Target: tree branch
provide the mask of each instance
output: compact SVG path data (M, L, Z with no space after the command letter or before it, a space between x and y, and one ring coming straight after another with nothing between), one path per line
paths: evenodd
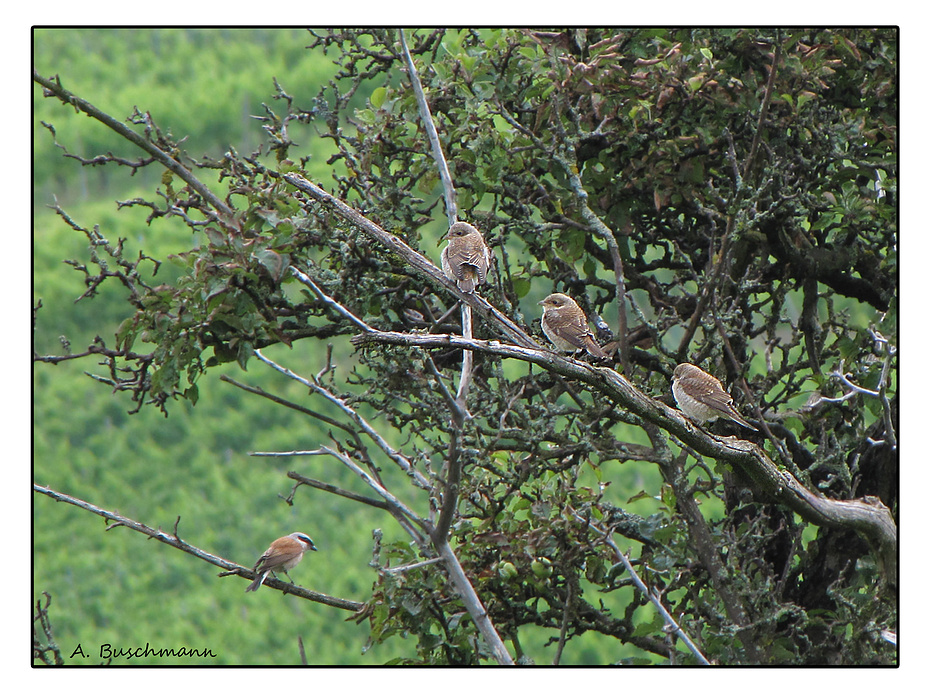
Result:
M431 152L443 184L446 213L451 225L457 221L457 210L455 190L450 173L421 83L406 41L404 30L399 28L399 34L403 50L403 57L415 95L423 125L431 145Z
M403 470L413 481L416 485L426 490L432 490L432 484L419 472L415 469L411 461L390 445L385 440L369 423L344 401L320 385L304 378L264 356L260 350L254 350L257 358L281 373L302 384L314 392L319 394L338 407L374 441L379 448Z
M777 502L783 504L809 521L826 527L847 527L867 537L880 560L887 582L895 586L897 577L897 529L890 512L878 499L833 500L815 495L786 470L780 470L760 445L733 437L717 437L694 425L678 411L642 393L621 375L610 368L596 366L544 350L537 350L495 341L469 340L453 335L423 335L381 331L355 335L350 341L359 346L368 343L395 344L428 348L458 347L530 362L566 377L583 382L613 400L615 404L664 429L701 454L732 465L744 473L754 484Z
M630 575L638 591L654 606L671 632L676 633L687 646L698 661L703 665L711 665L710 661L706 659L698 648L669 612L661 603L659 596L655 594L646 586L633 567L631 563L612 539L610 532L606 532L599 528L593 523L589 523L589 527L604 538L604 542L617 556Z
M472 306L474 311L514 343L536 348L540 345L517 324L475 292L468 294L461 292L454 282L448 279L440 269L397 237L389 233L342 201L298 174L290 173L281 176L290 184L331 209L339 216L351 223L367 236L375 240L394 253L421 275L461 301ZM275 173L267 171L268 175Z
M239 575L251 581L258 576L253 570L202 550L180 539L177 533L178 518L172 534L148 526L116 513L98 507L85 501L37 484L33 484L33 491L48 496L56 501L68 503L100 516L115 524L107 526L107 531L117 527L126 527L198 558L226 570L218 576ZM275 579L268 576L263 584L306 599L340 609L356 612L363 607L363 603L330 596Z
M229 206L193 175L194 174L177 160L137 133L88 102L63 88L58 77L45 78L33 69L33 80L44 87L44 96L55 96L64 103L70 105L102 123L130 142L151 155L157 161L184 181L222 215L224 223L231 228L238 228L233 218L234 212Z
M454 402L449 404L453 424L445 465L443 496L439 518L431 536L438 553L443 557L452 582L480 633L489 645L498 664L509 665L513 662L471 583L464 572L448 542L450 528L456 515L462 464L459 454L459 442L463 434L463 428L470 417L467 407L467 397L474 367L472 352L464 349L457 395ZM420 114L430 141L432 153L443 183L447 215L451 224L457 221L456 195L452 180L431 113L405 39L404 30L400 30L404 58L415 94ZM463 337L469 339L473 336L472 306L468 302L461 305Z

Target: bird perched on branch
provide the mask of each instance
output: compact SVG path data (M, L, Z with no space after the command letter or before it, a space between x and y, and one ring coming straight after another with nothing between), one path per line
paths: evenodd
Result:
M451 226L447 235L448 243L441 255L442 270L449 279L455 280L460 290L465 293L472 293L476 287L485 281L490 263L490 252L479 231L473 225L463 222L456 222Z
M544 308L541 324L544 333L557 349L569 352L583 349L597 358L606 359L610 358L600 347L590 331L586 315L573 299L563 293L553 293L538 303Z
M306 551L317 551L311 538L307 534L296 532L274 540L269 547L256 562L254 569L259 575L245 590L245 592L256 591L263 583L269 573L285 573L290 582L292 581L288 574L289 570L295 567L301 560Z
M672 391L679 407L686 416L697 423L711 422L719 418L729 419L752 430L759 431L744 419L732 405L732 398L725 390L719 380L691 363L682 363L674 370L672 382Z

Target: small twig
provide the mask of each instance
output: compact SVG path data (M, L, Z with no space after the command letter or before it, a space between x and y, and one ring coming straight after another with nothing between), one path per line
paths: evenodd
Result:
M515 404L523 395L527 387L527 383L523 382L516 393L510 398L508 400L502 413L499 418L498 428L499 434L505 429L505 425L508 414L511 412Z
M813 402L812 406L817 406L821 403L837 403L846 401L858 395L858 391L853 390L841 396L829 398L820 396Z
M387 573L391 574L404 572L434 564L440 563L444 561L442 557L436 557L419 562L394 567L384 568L380 567L378 570L382 573Z
M743 179L748 180L752 166L756 158L757 150L761 141L761 133L764 127L772 95L778 67L780 61L782 46L782 41L778 40L776 44L771 67L765 90L758 120L753 137L752 143L748 158L746 161L743 175Z
M33 619L33 660L40 659L47 665L65 665L60 648L56 643L48 613L52 598L48 592L43 591L46 600L43 608L41 599L36 601L36 615ZM40 624L44 638L44 642L39 638L35 623L37 620ZM47 654L51 653L52 657Z
M889 398L887 394L887 388L889 380L891 361L897 350L876 330L868 329L876 344L883 344L886 353L883 361L880 378L878 384L878 392L884 413L884 426L886 438L894 450L897 446L896 437L892 422L891 409Z
M879 392L863 388L853 383L843 374L839 370L835 370L830 375L835 377L839 380L851 390L853 394L861 394L879 398Z
M426 353L425 358L425 363L429 370L436 380L438 388L450 408L452 417L460 421L464 421L468 417L468 413L462 410L454 397L445 383L441 374L430 355Z
M558 666L565 646L569 621L571 617L570 613L573 596L573 584L572 580L567 580L566 585L566 600L562 612L559 639L556 652L552 661L552 666Z
M139 148L151 155L160 163L183 180L216 210L222 215L223 223L235 228L234 211L206 185L200 181L184 166L177 160L131 129L94 106L87 101L78 97L64 88L57 77L49 79L43 77L33 69L33 80L44 87L46 96L54 96L63 102L99 121Z
M397 520L400 525L411 537L425 555L430 554L427 537L419 531L415 525L421 528L430 536L433 531L433 525L428 521L421 518L407 507L395 497L380 483L361 469L346 453L339 452L327 447L322 447L317 454L330 454L339 460L352 471L385 500L387 511Z
M335 457L356 474L371 488L384 499L388 507L399 511L427 531L431 530L429 522L422 518L387 490L377 481L352 460L348 454L330 448L323 445L321 448L311 453L320 455L325 454Z
M389 507L384 501L364 496L348 490L342 489L332 484L306 477L293 471L289 471L286 476L302 485L308 486L377 508L385 510ZM262 455L259 453L254 453L251 455Z
M247 392L261 396L275 403L305 414L344 431L350 435L358 446L363 447L358 434L354 429L332 418L311 409L285 399L279 396L269 393L261 388L247 385L239 382L223 373L219 379Z

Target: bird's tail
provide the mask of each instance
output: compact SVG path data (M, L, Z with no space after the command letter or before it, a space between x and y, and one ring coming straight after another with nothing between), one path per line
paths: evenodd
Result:
M245 592L250 592L255 591L261 586L264 581L266 577L268 572L265 572L258 575L254 580L245 590Z

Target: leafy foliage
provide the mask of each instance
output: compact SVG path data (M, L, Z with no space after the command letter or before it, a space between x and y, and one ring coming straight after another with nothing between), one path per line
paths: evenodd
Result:
M537 334L535 301L551 291L565 291L582 304L633 386L656 397L668 393L674 364L692 360L731 384L735 400L767 426L767 448L780 467L829 499L875 496L898 517L895 465L896 206L896 36L893 30L599 30L423 32L413 33L412 48L465 218L479 226L495 253L497 270L482 296ZM502 637L512 642L521 663L537 658L518 636L534 627L553 629L558 646L594 631L659 659L695 663L694 656L669 637L604 540L618 534L635 548L633 565L710 660L721 663L890 664L895 656L878 631L895 623L895 598L861 538L838 528L822 528L808 541L806 524L756 490L735 470L715 465L642 418L551 372L479 355L459 449L465 465L452 539L461 563ZM231 219L211 210L193 190L165 175L160 202L145 201L153 221L179 214L202 242L171 258L178 279L155 287L136 277L117 243L106 260L91 255L89 280L116 277L128 288L133 310L117 331L108 377L115 388L165 409L177 397L196 402L201 376L227 362L247 369L257 348L352 335L357 327L288 272L296 267L352 313L382 331L453 333L452 302L395 255L281 178L307 166L287 128L310 123L336 150L329 160L331 193L433 260L439 256L440 186L394 31L317 34L309 48L332 56L339 72L309 106L300 107L277 82L278 114L266 108L267 151L185 163L217 175ZM461 361L460 351L378 346L362 349L348 375L328 375L324 387L387 428L389 441L433 481L455 433L440 386ZM385 539L375 553L379 576L365 610L374 644L396 635L414 635L418 653L400 662L474 664L489 653L439 564L392 572L428 557L418 544ZM650 502L646 516L627 511L633 486L619 478L628 469L657 470L662 480L637 498ZM356 441L338 441L344 450L374 468L388 462ZM475 337L496 338L488 326L477 323ZM744 435L732 424L720 423L717 431ZM415 494L406 478L390 486Z

